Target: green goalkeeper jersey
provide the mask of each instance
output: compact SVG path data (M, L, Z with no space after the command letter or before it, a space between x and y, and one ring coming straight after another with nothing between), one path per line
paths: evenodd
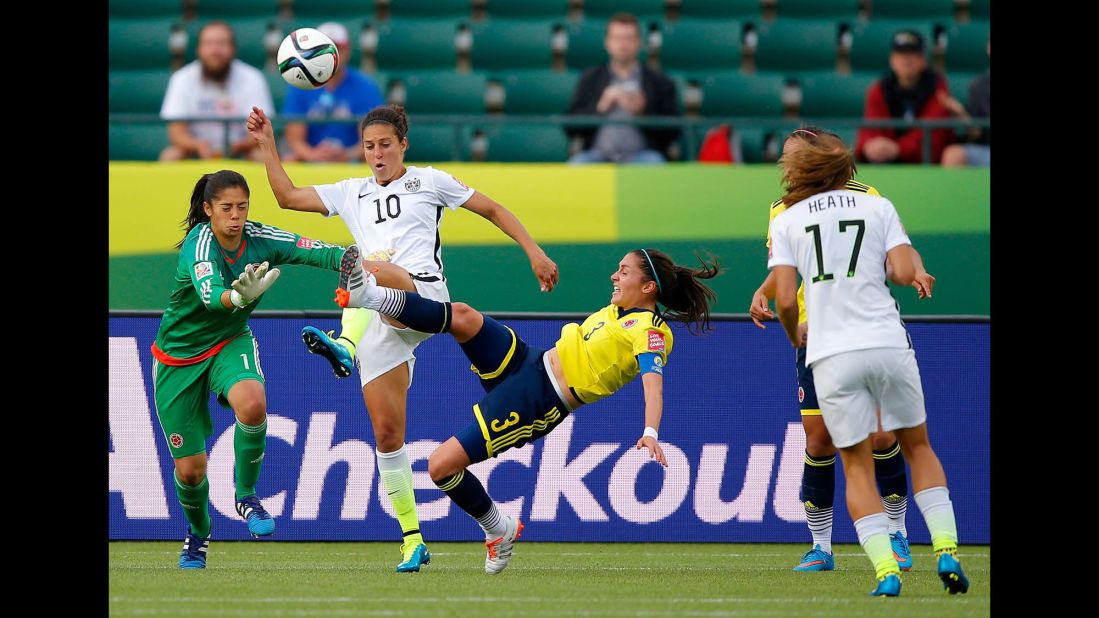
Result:
M173 289L168 306L163 315L153 349L155 355L166 364L188 364L199 361L227 341L249 331L247 320L258 305L262 297L241 309L223 306L221 296L241 274L246 265L267 262L272 268L282 264L304 264L337 271L345 248L311 239L258 222L246 221L239 248L228 250L220 246L208 222L197 225L187 234L179 254Z

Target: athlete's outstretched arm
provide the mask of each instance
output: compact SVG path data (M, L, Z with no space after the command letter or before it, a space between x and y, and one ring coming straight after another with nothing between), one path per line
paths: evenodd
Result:
M918 295L918 299L930 298L936 281L935 277L926 271L923 262L922 257L914 247L910 246L915 273L914 279L911 285L916 288Z
M663 378L661 373L653 372L647 372L642 374L643 389L645 402L645 415L646 433L637 442L634 448L639 449L643 447L648 449L651 457L664 466L668 465L664 454L655 435L649 435L648 428L658 431L662 415L663 399Z
M758 289L754 293L749 309L749 313L754 323L759 327L765 329L766 327L760 320L766 320L773 319L774 315L769 306L769 301L775 297L775 282L773 272L769 272L767 276Z
M517 217L506 208L480 192L476 191L462 206L490 221L521 246L530 260L532 269L541 286L542 291L549 292L558 283L559 277L558 267L546 254L544 250L537 244Z
M258 144L262 154L269 182L280 208L306 212L314 212L327 215L328 211L316 190L312 186L296 187L287 174L279 156L272 123L261 108L253 107L246 122L248 131Z

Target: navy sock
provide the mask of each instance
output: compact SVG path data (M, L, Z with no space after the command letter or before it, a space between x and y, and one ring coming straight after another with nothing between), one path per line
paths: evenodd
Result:
M450 302L441 302L425 298L414 292L410 292L389 288L380 288L384 296L377 311L383 314L398 320L410 328L421 332L434 333L442 333L448 331L451 325L452 313Z
M892 498L897 499L907 497L907 477L905 467L905 462L899 444L895 442L892 446L886 449L873 451L876 482L880 491L881 496L888 499Z
M482 518L491 510L493 503L480 481L469 471L465 469L452 476L436 481L436 485L450 497L454 503L473 518L478 519Z

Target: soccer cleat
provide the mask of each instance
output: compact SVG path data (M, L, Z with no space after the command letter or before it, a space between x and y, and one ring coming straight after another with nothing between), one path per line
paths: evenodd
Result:
M403 560L396 568L396 572L400 573L411 572L419 572L422 565L430 564L431 556L427 546L421 542L419 543L408 543L402 544Z
M310 353L321 355L329 361L337 378L349 377L354 369L354 358L347 348L332 337L333 330L327 334L312 326L305 326L302 331L302 339Z
M896 597L900 595L901 589L901 581L899 576L893 572L880 579L876 588L870 592L870 596Z
M514 542L519 538L525 525L517 518L508 516L504 535L493 540L485 542L487 553L485 564L485 573L491 575L498 574L506 568L512 556Z
M205 537L201 537L193 533L189 525L188 525L183 547L179 560L179 565L181 569L205 569L210 535Z
M336 292L335 303L344 308L351 307L362 307L363 296L366 286L373 284L373 276L368 273L364 273L360 251L356 245L351 245L345 251L341 259L339 283Z
M236 509L239 515L247 521L248 530L254 538L272 535L275 529L275 523L273 518L266 510L255 495L249 496L237 501L236 505Z
M959 561L955 557L948 553L942 553L938 559L938 574L944 585L944 589L951 594L966 593L969 587L969 581L963 571Z
M820 545L816 544L812 549L805 553L798 565L793 568L793 570L806 572L813 571L831 571L835 568L833 555L822 550Z
M911 570L913 565L913 560L908 541L902 532L898 531L889 535L894 556L901 570L906 572Z

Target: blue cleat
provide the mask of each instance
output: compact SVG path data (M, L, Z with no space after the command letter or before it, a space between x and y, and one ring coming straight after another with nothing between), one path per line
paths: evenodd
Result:
M404 555L404 559L396 568L396 572L400 573L413 572L419 572L422 565L430 564L431 556L425 543L418 543L414 545L408 544L402 545L402 551Z
M354 368L354 358L346 347L333 338L334 330L326 334L313 326L307 326L302 329L301 337L310 353L321 355L329 361L337 378L343 378L352 375Z
M822 550L820 545L816 544L812 549L807 552L802 558L801 563L794 567L793 570L806 572L811 571L831 571L835 569L833 555Z
M236 505L236 509L239 515L246 520L249 531L254 538L272 535L275 529L275 523L273 518L262 505L256 496L249 496L237 501Z
M890 534L890 540L894 556L901 570L906 572L911 570L913 565L913 559L910 551L908 539L900 531Z
M876 588L870 592L870 596L896 597L900 595L901 589L901 581L899 576L893 572L880 579Z
M938 573L940 578L944 584L944 589L948 591L951 595L959 593L967 593L969 586L969 581L963 571L959 561L953 556L947 553L944 553L939 556L938 563Z
M194 534L188 524L187 533L184 542L183 548L180 554L179 565L181 569L205 569L210 535L206 537L201 537Z

